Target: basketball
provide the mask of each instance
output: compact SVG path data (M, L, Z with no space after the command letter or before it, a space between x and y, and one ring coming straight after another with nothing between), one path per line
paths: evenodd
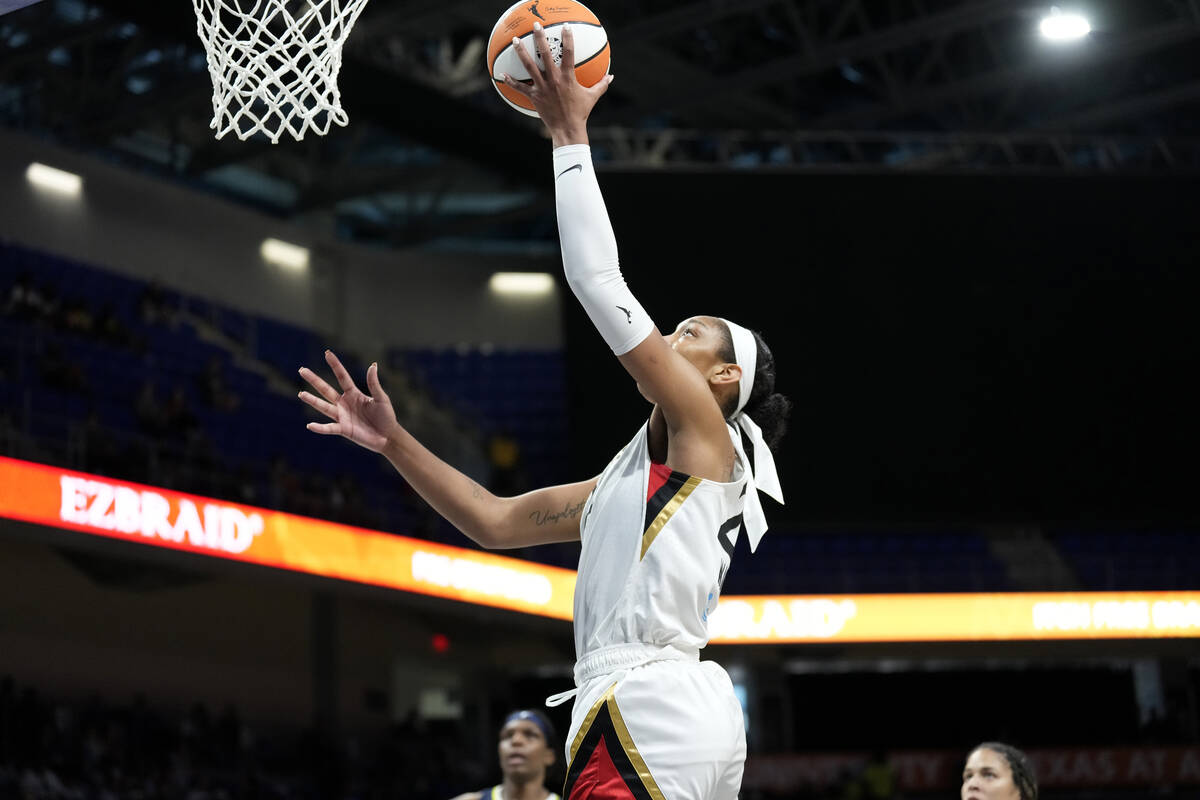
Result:
M531 83L531 77L519 59L512 39L516 37L541 67L541 57L536 51L533 33L535 22L543 25L555 64L561 63L563 24L570 24L574 36L575 52L575 71L580 84L591 87L607 75L610 65L610 50L606 33L595 14L582 4L573 0L522 0L505 11L497 21L489 38L487 54L487 65L493 84L506 103L528 116L539 116L528 98L504 84L502 75L507 73L520 82Z

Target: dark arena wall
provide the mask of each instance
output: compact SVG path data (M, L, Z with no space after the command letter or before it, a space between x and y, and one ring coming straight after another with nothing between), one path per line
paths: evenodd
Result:
M1200 354L1190 300L1200 288L1200 232L1192 218L1193 179L958 175L603 174L602 179L628 282L665 333L690 314L723 315L761 331L777 355L779 388L797 403L788 440L779 462L789 503L779 514L788 521L941 521L967 518L996 521L1195 521L1190 465L1200 439L1190 367ZM575 470L594 474L639 424L647 408L577 306L566 307Z

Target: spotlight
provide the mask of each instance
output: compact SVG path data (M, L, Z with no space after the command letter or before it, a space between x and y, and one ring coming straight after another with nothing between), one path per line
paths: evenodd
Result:
M547 273L512 273L500 272L494 274L489 281L489 285L492 291L500 295L529 297L545 295L551 293L554 287L553 277Z
M309 264L309 249L276 239L267 238L262 244L260 250L261 257L266 261L277 266L297 272L302 272L306 270Z
M1064 13L1056 7L1052 7L1049 15L1042 19L1039 26L1040 33L1048 40L1061 42L1077 40L1087 35L1091 29L1090 24L1086 18L1076 13Z
M77 197L81 194L83 180L79 175L54 168L33 161L26 170L26 177L30 184L41 189L68 196Z

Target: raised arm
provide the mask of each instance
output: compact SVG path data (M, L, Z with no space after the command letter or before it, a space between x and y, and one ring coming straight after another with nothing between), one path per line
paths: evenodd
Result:
M648 399L659 405L671 435L672 456L685 449L684 462L707 464L729 448L724 419L704 376L665 340L628 287L620 269L616 240L592 164L586 126L589 113L611 83L611 77L590 88L580 85L575 74L573 33L564 25L562 57L555 66L544 31L536 28L534 38L544 64L552 65L543 73L522 45L515 49L533 80L530 86L505 76L507 85L530 96L551 136L554 147L554 172L559 231L566 280L600 333ZM687 464L675 463L675 468L688 469Z
M509 498L498 497L430 452L397 422L392 404L379 382L377 365L372 364L367 372L368 395L359 390L343 365L331 351L326 351L326 360L342 390L338 391L310 369L301 367L300 374L318 394L300 391L299 398L332 421L327 423L308 423L308 429L319 434L342 436L371 451L383 454L419 495L456 528L484 548L509 549L541 544L580 540L580 512L597 480L550 487Z

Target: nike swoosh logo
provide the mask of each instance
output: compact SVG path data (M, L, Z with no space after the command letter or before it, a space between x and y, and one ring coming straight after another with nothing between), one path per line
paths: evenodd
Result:
M582 173L582 164L580 163L572 166L566 169L561 173L557 176L556 180L561 178L566 174L574 170L578 170Z

